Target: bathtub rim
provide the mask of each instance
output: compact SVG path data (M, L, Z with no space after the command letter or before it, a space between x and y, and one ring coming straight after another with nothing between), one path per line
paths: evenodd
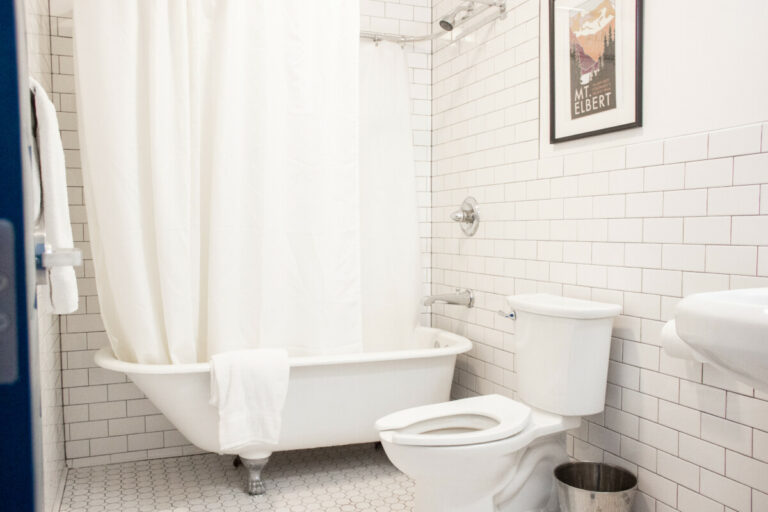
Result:
M472 342L466 337L437 328L427 327L417 327L416 331L431 332L439 340L446 343L446 346L426 348L325 355L321 356L305 356L289 358L290 367L326 366L339 364L368 363L401 360L431 358L445 356L456 355L467 352L472 349ZM210 372L210 363L168 364L146 364L120 361L114 354L110 346L106 345L97 351L94 357L95 363L100 367L109 370L129 374L173 374L206 373Z

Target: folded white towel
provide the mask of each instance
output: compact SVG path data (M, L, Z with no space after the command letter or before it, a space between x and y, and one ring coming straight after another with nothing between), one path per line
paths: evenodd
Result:
M211 357L210 404L218 407L219 415L219 432L220 452L235 453L241 448L255 444L278 444L281 429L283 408L288 389L289 371L288 356L286 350L262 349L223 352Z
M64 153L58 125L56 110L42 86L30 77L30 87L34 97L37 125L36 137L37 141L42 189L42 215L46 236L46 243L54 251L73 248L73 239L70 222ZM74 312L78 307L78 293L76 276L72 266L52 267L49 272L51 303L54 314L65 314Z

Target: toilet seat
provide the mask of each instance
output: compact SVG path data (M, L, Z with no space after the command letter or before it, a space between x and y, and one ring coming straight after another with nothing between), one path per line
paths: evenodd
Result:
M499 395L486 395L448 402L406 409L381 418L376 423L377 430L388 433L392 443L417 446L459 446L486 443L514 436L526 428L531 418L531 408L524 404Z

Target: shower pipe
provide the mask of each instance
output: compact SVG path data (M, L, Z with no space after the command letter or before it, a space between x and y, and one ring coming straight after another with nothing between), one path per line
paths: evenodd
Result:
M407 43L435 40L461 26L474 18L481 17L480 21L468 25L461 31L459 35L450 40L448 44L461 40L471 33L490 23L499 19L505 19L507 14L506 0L475 0L461 2L456 9L441 19L440 26L444 26L442 22L450 18L455 21L446 26L451 26L451 30L444 30L434 33L415 36L407 36L367 31L361 31L360 38L370 39L377 43L381 41L387 41L399 43L403 45ZM496 10L490 16L480 17L490 10ZM464 17L458 20L457 15L462 12L466 13ZM476 9L477 3L483 6Z

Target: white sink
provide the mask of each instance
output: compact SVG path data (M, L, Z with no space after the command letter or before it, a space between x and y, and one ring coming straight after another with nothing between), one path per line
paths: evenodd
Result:
M714 365L731 374L746 384L764 390L768 390L768 288L755 288L695 294L684 299L678 304L674 320L668 323L662 333L662 345L670 355L689 358Z

